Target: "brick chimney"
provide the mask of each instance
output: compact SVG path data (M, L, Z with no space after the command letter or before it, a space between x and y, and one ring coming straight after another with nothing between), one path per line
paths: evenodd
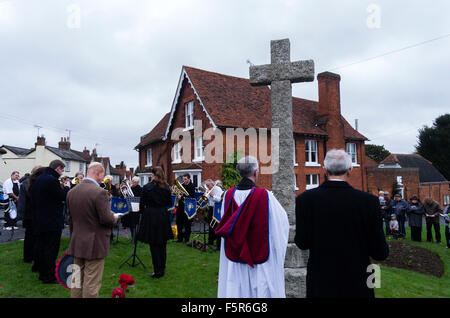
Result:
M37 142L35 143L35 147L39 145L40 146L44 146L46 145L46 141L44 135L39 136L37 138Z
M317 123L321 128L326 130L328 134L327 150L330 150L334 148L339 149L345 149L344 130L344 126L341 117L340 92L340 75L329 72L324 72L317 75L319 90L319 106Z
M64 150L70 150L70 144L71 146L69 139L70 138L62 137L61 136L61 140L58 145L58 148Z

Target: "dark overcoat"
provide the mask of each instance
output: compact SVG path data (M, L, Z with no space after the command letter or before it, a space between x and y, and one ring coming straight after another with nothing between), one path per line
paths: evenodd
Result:
M383 260L388 257L389 249L384 236L380 211L379 199L372 195L352 188L347 182L335 181L327 181L315 189L307 191L298 196L296 200L296 228L295 243L300 249L309 250L310 254L307 269L307 297L323 297L330 298L341 297L358 298L362 297L369 298L374 297L374 290L368 286L367 281L372 272L368 267L371 262L370 257L376 260Z
M422 203L419 202L416 204L409 203L408 205L407 212L406 212L408 216L408 223L410 227L422 227L423 221L423 217L425 213L424 207Z
M143 187L140 202L141 219L137 236L137 239L142 242L157 245L164 244L169 239L174 238L169 220L168 206L169 208L172 204L171 190L167 184L163 189L153 182L150 182Z

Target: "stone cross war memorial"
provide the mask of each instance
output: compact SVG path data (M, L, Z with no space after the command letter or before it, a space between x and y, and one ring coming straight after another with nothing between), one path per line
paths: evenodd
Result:
M271 132L278 130L279 142L271 142L271 154L278 153L279 162L272 162L272 190L275 196L288 214L290 225L290 231L288 248L286 254L285 269L286 297L304 297L306 288L306 267L307 253L302 251L293 243L295 227L295 215L294 211L295 197L295 182L293 149L294 145L292 111L292 83L307 82L314 82L314 60L290 62L290 39L271 40L271 64L256 66L250 66L249 72L251 85L255 86L270 85L271 91Z

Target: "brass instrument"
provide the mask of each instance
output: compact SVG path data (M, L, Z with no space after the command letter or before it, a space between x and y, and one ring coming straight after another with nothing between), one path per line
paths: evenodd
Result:
M80 178L76 177L71 180L71 184L76 185L78 184L80 180L78 179Z
M217 183L217 181L216 181L211 189L205 192L204 193L197 201L196 214L198 213L199 219L206 219L208 214L209 204L209 199L208 197L209 195L213 190Z
M131 188L129 184L128 185L128 180L124 179L121 184L120 186L120 190L124 198L133 197L134 197L134 193L133 193Z
M189 194L188 192L183 186L178 179L175 179L174 185L172 185L171 190L172 194L175 195L175 200L174 207L171 208L167 211L171 212L174 211L176 207L178 207L179 200L184 200L183 199L183 197L180 199L178 197L179 195L184 196L189 196Z
M104 187L108 192L108 193L112 195L112 177L108 175L104 178L102 184L103 182Z

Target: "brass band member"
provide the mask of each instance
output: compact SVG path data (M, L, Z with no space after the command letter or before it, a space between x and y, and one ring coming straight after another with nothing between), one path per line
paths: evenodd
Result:
M178 237L177 242L183 242L183 238L185 243L189 242L191 231L191 222L188 218L185 212L185 203L182 195L178 195L179 202L176 214L176 221ZM190 199L195 197L195 187L190 178L190 174L184 174L183 177L183 182L182 184L189 194Z
M217 224L213 227L211 227L211 223L213 215L214 210L214 206L216 202L220 202L222 199L223 190L217 185L218 181L214 182L210 179L207 179L205 182L206 189L210 191L208 195L208 222L209 226L208 241L208 245L213 245L216 240L216 247L218 251L220 248L220 237L214 234L214 229Z
M169 220L169 216L167 209L172 203L171 191L169 186L166 181L164 172L161 167L154 167L152 171L151 181L143 187L140 203L140 209L142 216L137 236L137 240L149 244L154 269L154 273L148 275L154 278L159 278L164 275L166 262L166 246L167 240L173 238L173 236Z

